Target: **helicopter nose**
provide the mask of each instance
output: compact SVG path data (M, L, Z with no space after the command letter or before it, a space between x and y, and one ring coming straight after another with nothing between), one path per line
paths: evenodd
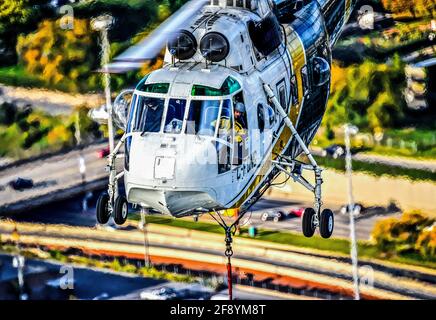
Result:
M135 203L142 203L164 214L172 215L178 217L188 213L197 208L211 208L215 203L213 198L210 193L213 190L203 191L184 191L162 190L156 190L139 187L132 187L128 192L128 200Z

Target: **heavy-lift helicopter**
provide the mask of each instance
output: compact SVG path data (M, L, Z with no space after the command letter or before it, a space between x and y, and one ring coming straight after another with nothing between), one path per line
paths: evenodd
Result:
M282 172L314 193L314 207L305 209L302 218L302 232L310 238L318 227L322 237L329 238L333 232L334 216L331 210L322 208L322 172L308 148L321 123L329 96L332 58L331 51L352 11L357 0L191 0L146 38L117 57L105 67L107 72L123 72L138 68L147 60L155 58L166 44L164 66L144 77L134 89L121 92L114 102L112 114L116 125L126 132L108 157L110 174L108 192L100 196L97 207L98 223L106 224L112 214L117 224L123 224L127 217L129 203L176 217L210 213L225 228L227 249L230 249L232 230L239 220L273 183L274 179ZM238 209L239 216L230 227L226 225L220 214L228 209ZM124 171L117 173L115 160L124 144ZM118 192L118 182L124 175L125 197ZM302 176L305 171L314 171L314 184ZM304 152L309 163L298 162L297 157Z

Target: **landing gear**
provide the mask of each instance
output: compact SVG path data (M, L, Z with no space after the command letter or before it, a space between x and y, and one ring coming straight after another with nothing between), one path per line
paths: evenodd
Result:
M114 209L114 220L117 225L121 225L124 224L127 219L128 213L128 203L125 197L123 196L118 196L115 202Z
M100 195L97 204L96 213L98 224L106 224L111 216L113 215L115 223L119 225L124 224L127 218L128 212L128 203L125 197L118 194L118 180L124 176L124 171L117 173L115 163L116 159L123 156L117 154L126 139L126 135L123 135L113 151L109 154L108 159L107 171L109 171L109 177L108 190Z
M102 193L99 197L97 201L96 212L97 220L99 224L106 224L109 220L110 216L108 204L109 204L109 197L107 193Z
M334 224L334 216L333 212L329 209L325 209L321 212L320 225L320 233L323 238L330 238L333 232Z
M303 213L302 218L302 228L304 236L308 237L312 237L316 229L317 225L315 220L317 216L315 210L312 208L306 208Z
M276 108L291 131L294 138L309 160L309 164L303 163L293 158L281 154L277 154L277 159L272 161L276 169L284 173L302 185L314 194L314 208L309 208L304 211L302 218L302 228L303 234L307 237L312 237L317 227L320 227L320 233L323 238L328 238L333 234L334 220L334 216L332 210L324 209L321 213L322 203L321 186L323 182L322 177L322 170L318 165L305 143L297 131L288 115L281 105L268 85L264 84L264 88L269 100ZM314 185L303 177L303 170L313 171L315 175L315 183Z

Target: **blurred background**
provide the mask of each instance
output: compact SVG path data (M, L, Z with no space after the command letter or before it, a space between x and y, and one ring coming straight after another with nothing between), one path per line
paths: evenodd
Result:
M175 220L157 215L143 217L135 211L126 227L98 226L94 214L96 198L106 185L107 127L92 121L88 111L105 103L102 76L98 71L102 55L101 34L92 28L91 19L106 13L115 19L108 32L110 57L115 56L140 40L184 4L185 0L102 0L88 1L0 0L0 299L225 299L224 241L220 229L206 217ZM333 53L331 96L322 126L311 146L317 160L325 169L323 190L325 205L335 209L336 221L333 239L305 238L301 235L300 217L304 207L310 206L313 196L297 184L278 182L245 218L235 242L235 298L243 299L354 299L436 299L436 4L434 0L361 0L358 4ZM353 195L359 278L353 282L352 267L356 257L350 256L351 239L348 209L348 179L345 173L344 124L353 124L357 129L351 139ZM156 59L143 65L140 70L110 76L113 99L122 89L134 87L143 76L162 66L163 52Z

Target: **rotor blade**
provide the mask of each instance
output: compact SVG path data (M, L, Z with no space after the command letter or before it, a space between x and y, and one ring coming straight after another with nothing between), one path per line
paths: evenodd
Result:
M132 70L139 69L141 68L144 63L145 62L132 62L117 61L110 63L99 69L96 71L103 73L124 73Z
M184 5L157 28L147 37L118 56L113 60L116 62L143 62L154 58L157 56L171 36L177 31L187 25L190 21L204 6L210 2L210 0L191 0Z

